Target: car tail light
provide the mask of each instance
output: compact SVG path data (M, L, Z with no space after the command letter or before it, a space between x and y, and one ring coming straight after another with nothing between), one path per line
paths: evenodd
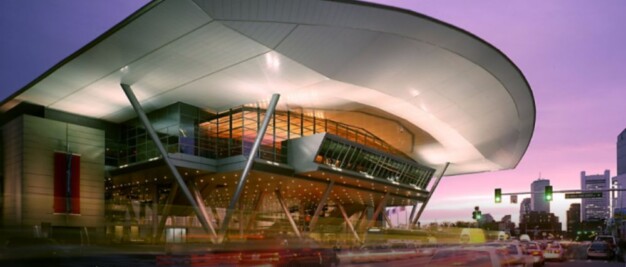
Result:
M540 251L532 251L532 255L535 256L541 256L542 254L542 252Z

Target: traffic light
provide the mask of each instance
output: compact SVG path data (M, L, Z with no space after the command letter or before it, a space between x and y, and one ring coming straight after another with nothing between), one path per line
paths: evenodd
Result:
M544 191L544 197L546 201L552 201L553 199L553 190L552 186L548 185L549 186L545 186Z
M500 188L496 188L495 191L495 203L501 203L502 199L502 190Z
M481 220L482 216L482 214L479 208L479 206L475 206L474 210L472 214L472 219L479 220Z

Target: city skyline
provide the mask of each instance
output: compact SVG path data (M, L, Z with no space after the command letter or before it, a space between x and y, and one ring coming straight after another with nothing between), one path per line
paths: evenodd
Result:
M496 47L510 57L526 76L534 93L537 109L535 133L526 154L516 169L496 172L444 177L423 215L423 224L432 221L470 220L469 211L478 204L484 213L490 213L497 219L509 214L518 222L519 204L510 204L507 196L497 206L493 200L493 188L502 188L504 193L526 191L533 180L542 177L550 179L555 190L579 188L579 172L584 171L590 174L600 173L607 169L616 174L616 137L626 126L622 102L626 95L621 85L626 83L626 76L619 64L626 59L626 53L620 50L626 35L620 28L626 21L620 12L626 4L615 1L596 3L558 1L549 3L535 2L500 3L496 1L487 1L467 3L460 1L442 2L432 1L407 2L401 1L377 1L380 3L407 9L438 19L473 33ZM0 66L3 71L0 81L3 100L58 62L92 40L143 5L147 1L108 1L84 3L77 1L50 4L42 3L32 6L14 1L1 1L0 7L1 34L6 37L0 48L4 60ZM555 194L552 210L563 223L569 203L580 203L579 199L565 201L562 194Z

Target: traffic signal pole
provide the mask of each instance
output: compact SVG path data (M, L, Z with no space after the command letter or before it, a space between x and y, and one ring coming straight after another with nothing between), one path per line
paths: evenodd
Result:
M607 192L619 192L626 191L626 188L608 188L604 189L582 190L578 189L562 190L558 190L556 191L552 190L552 186L546 186L543 191L519 192L502 193L500 188L495 189L495 202L500 203L497 198L505 195L515 196L520 195L540 194L544 194L544 199L547 201L554 201L553 193L566 193L565 198L568 199L593 198L598 198L603 197L602 193Z
M603 189L583 190L578 189L564 190L559 190L551 191L554 193L584 193L605 192L611 192L626 191L626 188L616 189L617 188L612 188L610 189ZM501 193L501 195L518 195L535 194L544 193L544 191L532 191L530 192L517 192L505 193Z

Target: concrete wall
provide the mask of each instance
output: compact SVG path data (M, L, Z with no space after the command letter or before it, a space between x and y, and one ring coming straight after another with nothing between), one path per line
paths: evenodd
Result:
M5 184L14 187L13 201L16 207L15 213L5 212L5 225L11 225L15 224L25 226L39 225L43 222L49 223L53 226L71 226L100 227L104 226L104 167L105 133L101 130L76 125L32 116L24 115L5 125L3 131L5 147L4 151L6 159L13 159L5 161ZM54 178L54 151L66 152L68 143L71 153L80 155L80 215L53 214ZM20 140L21 144L13 144L14 140ZM5 207L12 206L5 203Z
M23 131L23 119L20 117L2 126L3 158L4 179L3 210L3 224L8 225L20 225L22 220L21 217L22 203L21 198L22 188L21 184L22 180L22 168L23 162L22 153Z

